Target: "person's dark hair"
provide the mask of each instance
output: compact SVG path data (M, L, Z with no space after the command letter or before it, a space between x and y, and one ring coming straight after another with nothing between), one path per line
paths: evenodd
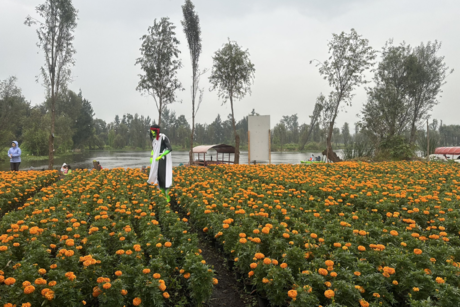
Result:
M72 169L70 165L69 164L65 165L67 166L69 170Z

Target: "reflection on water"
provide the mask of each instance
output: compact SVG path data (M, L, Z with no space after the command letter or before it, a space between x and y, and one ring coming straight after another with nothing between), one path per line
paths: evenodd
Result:
M137 151L128 152L114 151L91 151L55 159L54 166L56 168L60 167L64 162L71 165L72 168L92 168L92 160L98 160L103 168L115 168L119 167L128 168L138 168L149 165L150 151L141 152ZM272 152L270 161L274 164L298 164L302 160L307 160L313 154L317 156L322 154L320 152L290 153ZM173 166L177 166L188 163L188 152L184 151L173 151L172 156ZM47 169L48 166L47 161L32 161L28 162L22 162L20 166L20 170L30 169L31 167L35 169ZM241 152L240 157L240 164L248 164L248 157L247 152ZM10 169L9 160L0 162L0 169L5 171ZM216 153L209 152L206 156L206 160L216 160ZM257 161L257 163L268 163L268 161ZM338 151L340 157L342 152ZM233 154L230 159L233 161ZM219 159L222 159L220 154ZM227 154L224 158L227 159Z

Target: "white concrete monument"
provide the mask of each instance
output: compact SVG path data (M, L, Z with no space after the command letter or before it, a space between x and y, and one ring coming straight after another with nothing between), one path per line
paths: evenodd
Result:
M270 121L270 115L265 115L261 116L248 116L248 165L253 161L267 161L271 163Z

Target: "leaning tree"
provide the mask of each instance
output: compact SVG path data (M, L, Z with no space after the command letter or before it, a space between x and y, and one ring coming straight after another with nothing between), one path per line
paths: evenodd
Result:
M344 103L350 105L354 95L352 93L354 89L362 84L367 83L364 76L364 72L371 67L376 56L376 52L370 47L367 39L363 39L353 28L350 33L333 34L333 39L328 43L329 51L329 59L323 62L318 62L319 72L328 82L332 89L327 100L327 106L328 128L326 141L327 145L326 151L330 160L335 161L335 156L333 153L331 141L335 122L341 104Z
M142 55L137 59L135 64L140 66L143 71L139 76L140 80L136 89L142 93L150 95L154 98L159 115L158 120L158 125L161 125L161 119L162 113L167 106L176 101L176 90L183 90L182 86L177 77L177 72L182 66L179 56L180 52L178 48L179 42L175 36L175 27L168 17L162 17L160 21L154 20L154 24L148 28L148 34L141 36L142 44L140 50Z
M255 69L254 64L250 61L248 50L244 50L235 42L229 40L223 47L223 48L216 51L213 57L213 65L209 81L211 84L211 90L218 90L218 97L223 100L224 104L228 100L230 101L232 116L232 123L235 141L235 164L239 164L239 135L237 134L234 115L233 99L241 100L247 93L251 94L251 89L250 87L253 82L255 75Z
M46 87L48 96L51 100L51 125L48 145L49 151L49 161L48 168L53 170L54 156L55 111L56 98L70 80L71 67L75 63L73 57L75 50L73 45L74 33L77 23L77 11L72 4L72 0L46 0L44 4L41 4L36 7L36 11L40 17L40 20L27 16L25 23L27 26L37 25L37 34L39 39L37 46L44 52L45 58L45 65L41 67L41 76L43 80L43 85Z

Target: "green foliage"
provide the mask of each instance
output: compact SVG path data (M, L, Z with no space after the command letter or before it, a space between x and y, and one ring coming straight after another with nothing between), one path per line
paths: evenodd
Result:
M21 123L26 116L30 108L30 104L24 97L20 88L16 84L17 80L16 77L10 77L5 80L0 80L0 144L7 144L14 140L21 142L22 127Z
M161 127L161 116L163 111L166 106L176 101L176 90L183 90L182 86L177 77L177 72L182 66L179 56L180 51L178 48L179 42L175 36L175 27L168 17L163 17L158 22L155 18L153 26L148 27L148 34L141 36L142 44L140 50L142 55L136 61L136 65L139 65L144 74L139 75L140 80L136 89L141 92L150 95L154 98L159 115L158 123Z
M44 108L36 107L30 111L30 115L27 121L28 122L24 122L23 135L24 142L22 146L26 150L34 155L39 156L45 155L48 151L49 124L49 122L45 116L45 112Z
M363 133L355 134L345 147L344 150L344 158L347 160L364 157L372 157L374 153L374 146L372 142L369 138L367 134Z
M217 90L219 98L223 100L224 104L228 99L232 104L234 98L240 100L247 94L252 92L250 86L255 78L255 69L254 65L249 58L249 50L244 50L235 42L229 40L223 47L223 48L216 51L213 57L213 67L209 81L211 84L211 90Z
M411 158L415 155L414 150L415 150L414 146L410 145L406 138L402 136L395 136L385 140L380 143L379 152L379 156L384 159L389 160L407 160Z

